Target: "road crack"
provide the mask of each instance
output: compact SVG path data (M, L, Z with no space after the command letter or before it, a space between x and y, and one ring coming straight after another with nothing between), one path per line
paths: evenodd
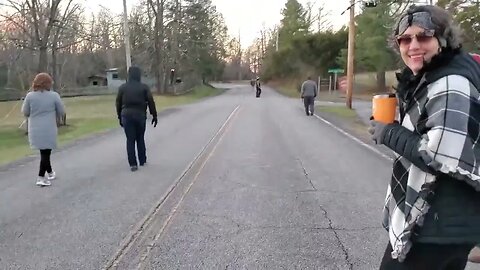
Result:
M308 172L305 167L302 160L299 158L297 158L297 160L303 171L303 173L305 177L305 178L310 184L313 190L310 191L317 191L317 189L310 178Z
M351 261L350 256L347 249L341 240L338 234L339 229L334 228L333 226L333 222L330 217L329 218L328 212L324 207L320 205L319 207L323 212L324 216L328 221L329 225L328 223L329 230L330 230L333 232L336 239L345 257L345 259L349 267L349 270L353 270L353 264Z

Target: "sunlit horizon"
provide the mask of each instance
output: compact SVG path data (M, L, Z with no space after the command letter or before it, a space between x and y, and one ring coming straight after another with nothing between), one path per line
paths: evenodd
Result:
M260 31L263 29L273 29L274 26L279 24L282 17L281 12L285 5L286 0L245 0L241 1L223 0L212 0L212 3L217 7L217 11L223 15L231 37L240 38L242 46L245 48L251 45L256 39L260 37ZM348 7L349 0L334 1L322 0L312 1L314 4L312 13L316 15L321 5L324 5L324 13L328 13L327 18L331 25L333 30L338 30L348 22L348 14L340 15L342 11ZM123 11L123 0L114 0L119 2L115 5L104 5L100 4L95 0L86 0L86 11L90 13L98 11L101 5L115 14L121 14ZM138 0L127 0L127 7L130 11L138 2ZM298 0L305 8L308 2L306 0Z

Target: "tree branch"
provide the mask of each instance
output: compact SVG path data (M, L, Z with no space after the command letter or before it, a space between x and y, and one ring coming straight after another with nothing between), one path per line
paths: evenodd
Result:
M28 7L30 12L31 12L35 34L35 42L41 44L42 41L41 40L39 29L39 24L37 14L37 1L35 0L30 0L32 1L31 3L27 0L26 3L27 7Z
M6 21L13 23L15 25L20 28L23 32L25 34L29 37L33 39L33 37L26 28L11 17L6 15L0 14L0 17L2 17L6 19Z

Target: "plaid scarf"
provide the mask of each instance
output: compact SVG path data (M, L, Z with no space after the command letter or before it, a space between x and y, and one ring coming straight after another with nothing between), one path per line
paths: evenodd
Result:
M415 226L422 226L424 218L430 207L429 200L434 194L435 182L438 174L446 174L459 181L465 181L480 192L480 104L479 100L480 78L480 66L473 61L466 59L466 54L462 53L432 60L431 64L418 76L414 76L406 70L399 79L399 87L397 93L401 102L402 125L408 129L422 136L418 149L420 156L434 173L425 172L421 170L404 157L399 156L394 160L392 177L387 192L384 209L383 226L389 231L389 239L393 249L392 258L404 261L412 245L411 238Z

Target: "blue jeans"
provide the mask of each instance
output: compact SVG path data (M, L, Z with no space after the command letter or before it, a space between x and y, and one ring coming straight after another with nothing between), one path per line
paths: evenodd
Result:
M128 162L130 166L137 166L137 160L135 150L135 145L138 153L138 160L141 166L146 162L146 149L144 136L146 128L146 120L145 116L122 116L122 122L126 137L126 146L128 158Z

